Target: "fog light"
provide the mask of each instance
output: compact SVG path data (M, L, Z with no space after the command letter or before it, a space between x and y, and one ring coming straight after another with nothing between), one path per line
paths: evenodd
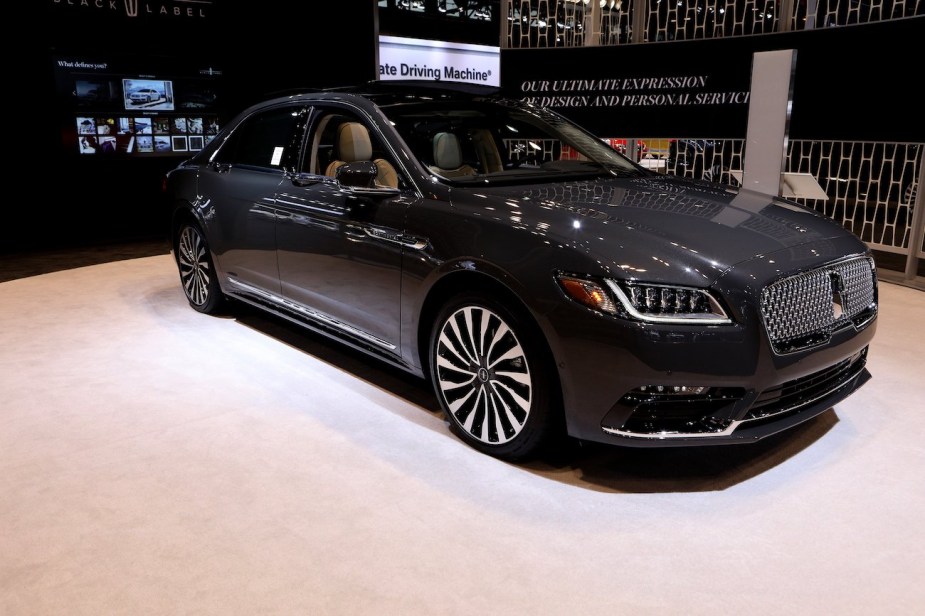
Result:
M666 395L698 395L706 393L710 388L706 386L689 386L667 385L644 385L635 390L638 393Z

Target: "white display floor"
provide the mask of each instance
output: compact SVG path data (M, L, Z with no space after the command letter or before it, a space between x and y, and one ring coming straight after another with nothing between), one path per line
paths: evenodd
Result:
M182 296L170 254L80 268L0 283L0 615L329 614L411 615L870 614L922 614L925 594L925 394L925 292L882 282L879 328L870 353L871 381L850 399L787 435L750 447L641 450L588 446L541 463L511 465L477 453L449 434L428 386L325 341L247 311L219 319L194 312Z

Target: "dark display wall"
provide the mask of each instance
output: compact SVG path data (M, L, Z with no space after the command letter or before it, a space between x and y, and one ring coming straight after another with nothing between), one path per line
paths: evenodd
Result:
M5 134L14 165L6 174L8 191L25 192L26 197L9 198L0 229L0 252L128 240L167 231L159 190L164 173L201 145L239 110L269 94L298 88L346 85L376 78L377 0L340 0L328 2L185 0L41 0L20 5L28 13L25 43L8 62L8 100L16 110L7 119ZM603 135L736 138L744 136L752 52L772 49L797 48L797 68L790 138L910 143L925 141L919 98L910 85L925 28L925 16L870 24L777 34L609 47L502 51L501 84L511 96L532 98L560 110ZM462 20L452 29L429 13L418 15L393 7L378 14L380 31L409 36L437 30L446 39L490 42L498 23ZM136 89L154 89L153 100L130 98Z
M759 51L797 49L790 137L797 139L918 142L925 141L925 122L918 121L922 101L910 90L911 66L915 65L925 28L925 18L918 17L858 25L789 33L603 47L502 50L501 86L509 96L529 99L562 112L600 134L622 136L743 138L747 123L752 54Z
M10 83L19 84L15 120L9 122L7 136L16 146L13 156L18 168L7 174L7 186L26 190L27 197L10 204L0 230L0 252L83 245L166 234L166 217L160 193L162 175L208 138L210 129L221 125L246 106L275 91L355 84L375 77L375 0L339 0L335 2L296 2L265 0L260 2L108 0L104 2L72 0L39 0L24 5L29 23L25 43L14 63Z

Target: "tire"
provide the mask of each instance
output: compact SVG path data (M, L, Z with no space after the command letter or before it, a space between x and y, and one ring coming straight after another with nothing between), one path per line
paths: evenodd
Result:
M224 300L207 242L200 228L194 223L184 222L180 227L176 237L175 256L184 293L191 307L200 312L213 315L218 312Z
M438 314L431 335L429 349L430 374L436 394L452 432L473 448L498 458L511 461L520 460L537 455L551 442L557 416L553 384L558 382L551 372L547 355L523 320L501 303L478 294L464 294L451 299Z

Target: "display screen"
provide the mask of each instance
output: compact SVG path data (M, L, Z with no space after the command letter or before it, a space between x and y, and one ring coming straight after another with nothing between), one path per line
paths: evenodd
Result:
M154 58L123 59L115 61L61 57L54 59L57 92L60 100L62 147L67 151L84 156L112 155L126 157L189 156L202 148L218 133L221 71L210 67L203 68L179 66L177 60Z

